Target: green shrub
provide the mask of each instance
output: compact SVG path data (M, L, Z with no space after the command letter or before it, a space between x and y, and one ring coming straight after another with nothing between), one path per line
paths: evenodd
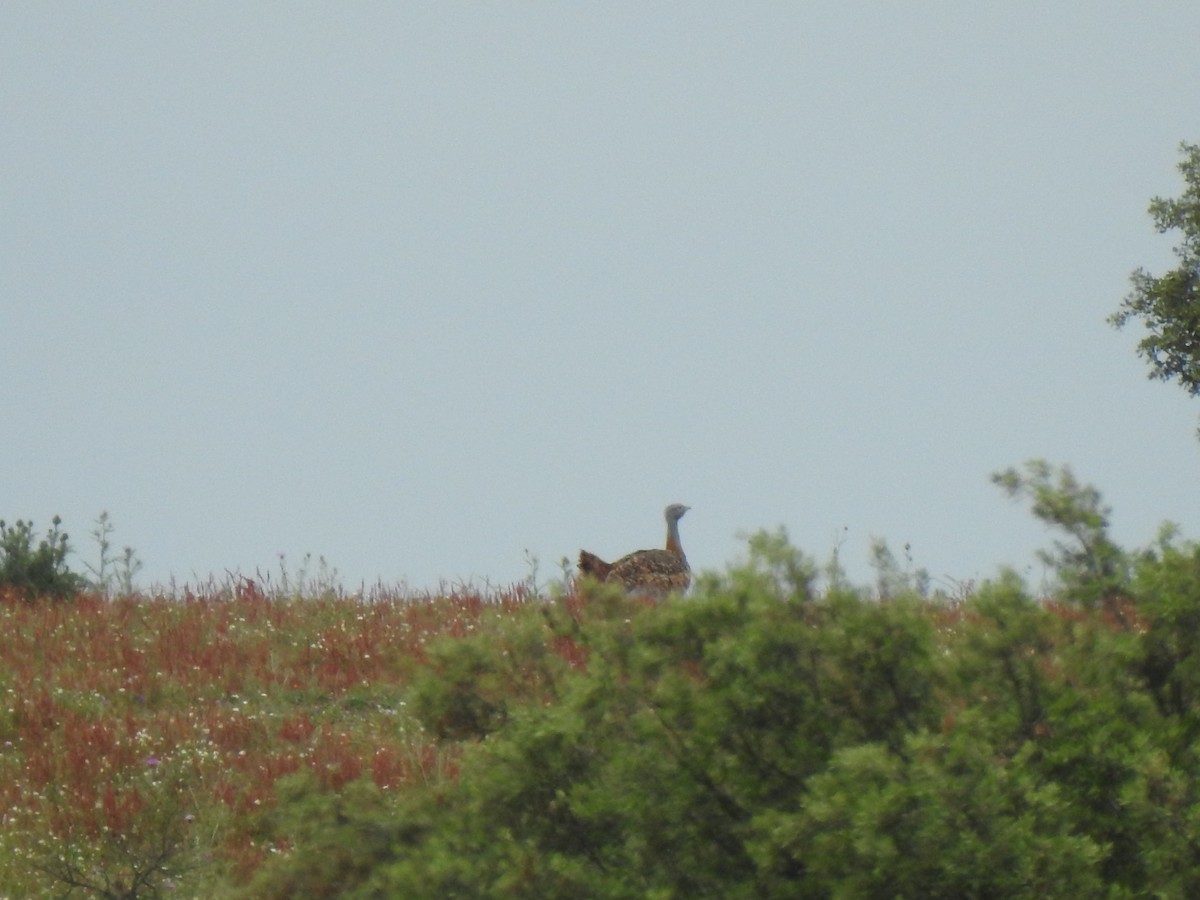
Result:
M922 600L917 582L892 581L889 600L841 585L821 596L812 589L812 569L781 533L752 543L750 563L723 576L704 575L689 598L649 607L600 587L519 613L494 627L436 644L408 697L430 729L462 751L458 779L422 785L387 803L367 797L352 810L314 785L288 798L276 826L296 850L266 866L261 878L311 896L372 896L669 898L1194 896L1200 888L1200 790L1197 786L1200 663L1191 653L1200 632L1200 551L1168 545L1137 557L1131 599L1114 596L1105 569L1070 568L1082 592L1066 602L1037 603L1017 576L1007 573L960 605Z
M946 736L911 734L899 755L876 743L844 748L835 755L826 771L813 778L803 805L788 815L764 816L760 824L766 861L775 863L783 848L789 860L803 860L806 879L816 896L957 898L974 897L1070 898L1102 895L1096 864L1103 850L1085 835L1074 834L1076 824L1054 785L1042 782L1020 762L996 760L992 747L960 728Z
M907 732L937 723L933 630L913 597L878 606L849 593L817 599L808 591L806 569L772 542L770 559L705 582L693 599L646 608L602 588L584 598L582 615L532 611L498 632L442 642L431 653L429 674L415 683L410 702L441 738L467 741L461 779L455 788L427 792L420 815L408 807L409 839L396 840L369 883L382 895L656 897L795 896L786 865L759 865L769 839L758 827L760 816L801 807L808 779L824 770L838 749L871 739L899 749ZM285 865L292 886L314 877L314 854L302 850ZM555 649L565 637L587 649L587 666L566 667Z
M32 522L17 520L11 527L0 519L0 587L10 587L20 591L28 600L40 597L68 598L86 586L85 580L70 571L65 561L70 551L67 534L59 530L61 519L55 516L45 538L34 546L35 536Z
M1142 671L1155 700L1164 714L1179 718L1192 727L1200 723L1197 713L1200 709L1200 546L1179 547L1165 541L1158 554L1146 555L1138 562L1131 590L1138 613L1144 620ZM1200 736L1189 730L1189 738Z
M552 700L569 662L554 651L554 635L547 628L546 618L532 607L506 615L491 629L463 637L442 637L427 647L427 665L416 674L409 695L410 708L424 727L440 741L481 738L501 728L507 720L510 706L522 702Z
M1068 541L1056 540L1052 551L1041 551L1039 555L1042 561L1055 572L1059 579L1058 592L1062 599L1087 607L1122 596L1128 587L1129 561L1123 550L1113 542L1108 532L1110 509L1104 505L1099 491L1092 485L1079 483L1067 465L1056 469L1041 459L1026 462L1024 475L1012 468L993 475L992 480L1012 497L1029 499L1034 516L1067 536Z
M266 833L286 833L296 848L278 865L264 867L239 895L260 900L350 896L365 888L373 872L396 856L395 846L425 835L426 829L407 825L400 799L387 797L367 779L350 783L340 792L324 789L310 771L284 777L277 786L279 805L264 816L261 826Z

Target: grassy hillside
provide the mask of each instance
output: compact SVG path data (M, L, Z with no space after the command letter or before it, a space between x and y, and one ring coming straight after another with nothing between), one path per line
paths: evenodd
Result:
M202 896L217 883L241 883L278 847L257 837L257 813L272 806L278 779L299 770L310 771L322 787L335 791L361 777L388 791L454 775L458 748L434 743L406 709L405 692L415 671L427 664L426 647L438 635L463 636L490 627L524 604L520 590L483 596L470 591L423 599L379 594L369 602L339 597L268 597L248 579L178 599L136 595L111 601L90 593L69 601L27 600L15 589L0 593L0 790L6 812L0 832L0 895L25 898L77 883L97 896L118 896L142 875L141 895L168 881Z
M1132 553L1112 543L1097 492L1040 464L996 476L1062 536L1045 555L1059 582L1051 597L1036 596L1012 573L952 598L929 594L926 578L901 570L883 545L876 548L877 584L851 586L832 563L822 573L780 533L753 536L746 565L698 577L688 597L654 603L593 585L546 597L525 590L347 597L334 590L267 593L246 578L180 597L31 596L17 587L0 591L0 895L12 897L665 897L1200 897L1200 548L1165 529L1153 545Z

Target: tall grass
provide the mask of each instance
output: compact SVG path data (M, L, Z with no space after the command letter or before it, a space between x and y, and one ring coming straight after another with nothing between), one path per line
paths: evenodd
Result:
M441 635L465 636L527 603L525 587L483 592L464 586L431 596L378 586L365 595L347 596L322 584L306 595L304 577L286 578L278 586L238 576L170 594L80 595L72 602L30 602L17 590L0 594L0 896L41 896L71 888L87 896L195 896L246 880L265 857L281 849L257 839L255 815L271 805L278 779L306 768L331 789L364 776L386 791L455 774L455 749L436 745L405 708L404 689L424 661L427 642Z

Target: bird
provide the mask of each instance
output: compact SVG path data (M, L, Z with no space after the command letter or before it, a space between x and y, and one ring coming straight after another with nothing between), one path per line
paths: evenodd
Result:
M690 583L690 569L679 538L678 521L691 507L675 502L665 508L664 515L667 525L666 549L650 549L636 551L610 563L585 550L580 551L578 567L581 574L603 583L620 584L630 591L659 594L686 590Z

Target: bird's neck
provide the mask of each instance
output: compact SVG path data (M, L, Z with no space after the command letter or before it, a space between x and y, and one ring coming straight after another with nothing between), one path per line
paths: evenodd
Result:
M681 558L685 558L679 535L678 526L678 520L672 520L667 522L666 550L675 554Z

